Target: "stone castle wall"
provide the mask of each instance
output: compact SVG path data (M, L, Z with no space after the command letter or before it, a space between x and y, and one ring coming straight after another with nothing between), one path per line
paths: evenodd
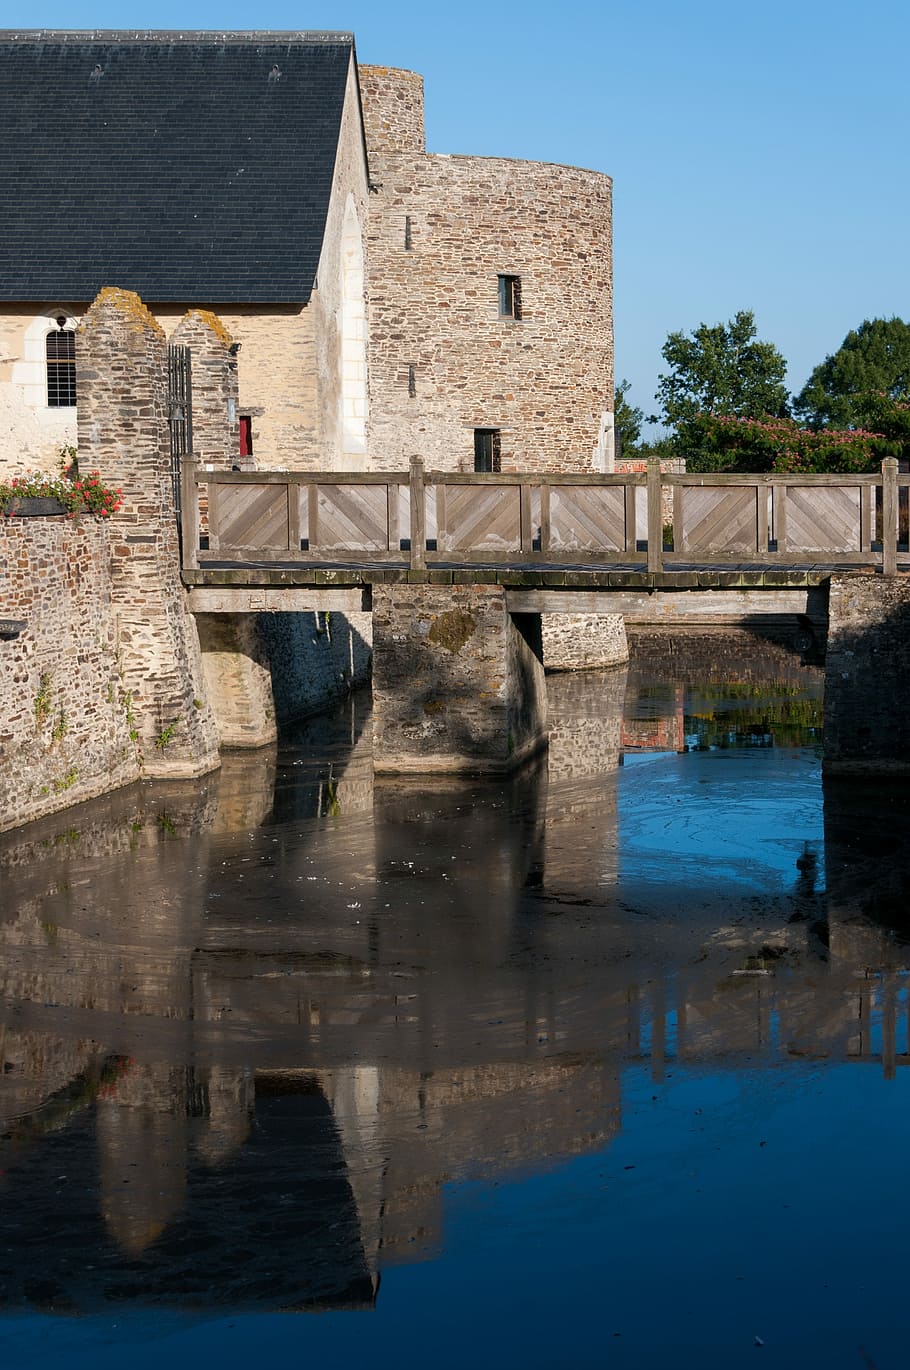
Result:
M384 66L360 65L358 69L366 140L370 159L383 152L425 152L424 85L422 76L412 71Z
M110 528L93 516L71 520L61 516L52 518L0 518L0 616L26 623L18 637L0 637L0 832L135 780L140 775L118 655L110 585Z
M372 466L398 470L416 453L433 469L469 471L474 468L474 429L500 430L502 470L585 471L604 468L607 460L604 431L613 393L611 182L608 176L575 168L494 158L429 155L420 150L418 81L413 74L362 67L361 82L374 188L368 231ZM498 276L520 277L520 318L499 315Z
M188 611L182 582L167 422L167 354L164 334L135 293L108 288L99 293L81 324L77 341L78 431L82 470L98 467L107 483L123 489L123 507L110 518L111 597L116 617L124 685L134 701L139 741L147 775L197 776L219 764L217 731L206 696L196 625Z

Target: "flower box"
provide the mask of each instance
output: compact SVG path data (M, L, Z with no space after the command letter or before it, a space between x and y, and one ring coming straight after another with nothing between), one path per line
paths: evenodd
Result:
M3 514L9 517L37 517L58 516L66 513L66 507L61 500L53 497L43 496L18 496L5 501L2 507Z

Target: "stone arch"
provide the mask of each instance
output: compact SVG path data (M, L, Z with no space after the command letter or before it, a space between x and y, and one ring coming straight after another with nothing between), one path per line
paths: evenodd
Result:
M368 412L367 349L367 327L363 241L360 223L353 195L348 194L342 228L341 249L340 370L341 374L340 405L341 450L344 466L353 469L365 468L367 448L366 435Z

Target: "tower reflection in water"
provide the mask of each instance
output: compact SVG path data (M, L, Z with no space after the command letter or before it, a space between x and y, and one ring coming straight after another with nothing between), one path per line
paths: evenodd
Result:
M278 752L228 756L220 774L192 787L144 786L2 839L2 1263L2 1303L77 1312L123 1300L197 1307L369 1307L384 1265L430 1258L441 1249L443 1186L451 1180L516 1174L607 1147L620 1128L623 1071L645 1063L659 1080L669 1057L707 1069L877 1057L888 1075L907 1059L904 812L887 798L829 787L823 798L812 748L818 738L818 681L764 703L767 726L800 753L798 792L772 768L761 776L774 855L706 849L696 833L700 778L684 739L711 747L710 695L683 681L655 696L618 671L552 681L550 758L503 784L384 782L373 787L366 702L357 700L326 735L324 723L306 725ZM717 737L753 728L757 695L724 697ZM682 815L677 855L654 843L651 811L675 800ZM667 755L632 760L629 748L665 747ZM742 795L750 776L732 769L728 784ZM860 807L887 805L887 827ZM780 721L781 698L801 722Z

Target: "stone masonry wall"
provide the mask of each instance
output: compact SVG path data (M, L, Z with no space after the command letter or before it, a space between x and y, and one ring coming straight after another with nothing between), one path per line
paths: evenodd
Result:
M359 75L365 133L370 156L383 152L425 152L424 85L422 76L414 72L391 67L359 65Z
M192 429L194 457L202 467L212 466L216 469L230 469L239 459L239 412L237 404L237 362L230 350L234 339L219 317L210 311L193 309L184 316L169 339L173 344L190 347L191 353Z
M402 469L412 454L422 455L430 469L474 470L474 428L500 429L502 470L587 471L605 466L605 415L613 408L611 182L608 176L575 168L494 158L432 155L388 148L399 119L395 85L404 86L403 108L414 89L413 75L384 72L381 80L367 67L361 74L367 128L380 140L369 148L374 187L368 232L371 404L371 465L380 469ZM521 318L499 316L498 275L520 277ZM400 140L418 142L415 131Z
M164 335L136 294L108 287L100 292L81 324L77 341L78 431L82 471L97 466L106 482L123 488L123 509L111 518L111 596L117 624L124 688L131 698L147 775L193 776L219 765L217 730L206 696L198 637L180 578L176 514L168 439L166 347Z
M625 663L630 659L623 616L618 614L560 614L542 614L542 635L544 663L547 670L571 671L597 669Z
M830 583L828 641L825 671L824 769L830 774L876 774L910 771L910 717L903 700L910 674L910 584L905 576L856 575L833 576Z
M118 658L110 592L110 529L99 519L88 515L72 521L61 516L52 518L0 519L0 617L25 621L26 628L18 637L0 638L0 832L135 780L140 774L130 730Z
M374 768L380 773L438 772L505 773L546 742L546 689L541 658L539 615L509 615L502 587L485 585L457 586L375 585L373 603L374 658L373 675Z
M339 614L335 613L274 613L259 615L258 622L270 665L275 712L279 724L286 724L320 712L336 704L354 689L369 682L372 651L372 615L368 613Z

